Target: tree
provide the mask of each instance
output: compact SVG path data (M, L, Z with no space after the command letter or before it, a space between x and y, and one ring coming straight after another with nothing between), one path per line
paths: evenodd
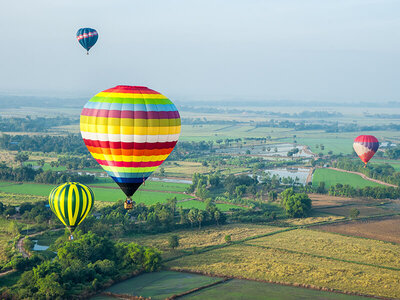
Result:
M320 184L319 185L317 189L317 193L321 193L322 194L326 193L325 184L326 183L322 181L318 183Z
M201 229L201 225L205 218L205 212L203 211L198 211L197 216L197 220L199 224L199 229Z
M191 227L193 227L193 225L196 221L197 219L198 209L191 209L188 214L187 216L190 223L191 223Z
M269 190L268 197L269 201L273 202L276 201L277 197L277 192L272 190L270 192Z
M350 218L352 218L353 219L358 217L360 215L360 211L358 209L354 208L353 208L351 209L350 210L349 214Z
M180 239L178 235L174 234L168 237L168 244L171 249L175 249L175 248L179 247L179 239Z
M221 218L221 212L218 210L217 209L214 213L214 218L217 224L218 225L219 225L219 221Z
M165 176L165 169L162 167L160 167L160 176Z
M226 243L231 243L231 235L225 235L225 237L224 238Z
M20 162L21 166L23 166L23 163L28 160L29 160L29 155L27 153L23 152L17 152L19 153L15 156L14 160L17 162Z
M297 193L288 197L285 202L283 206L286 212L289 217L294 217L299 218L308 216L311 210L311 200L306 193Z

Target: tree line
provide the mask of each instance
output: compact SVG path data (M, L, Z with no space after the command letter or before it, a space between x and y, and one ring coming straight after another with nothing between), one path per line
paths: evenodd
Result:
M53 127L74 124L78 121L63 117L60 116L52 118L48 118L40 117L33 118L29 116L27 116L23 118L18 118L16 117L12 118L8 118L0 117L0 131L5 132L45 132L49 129Z
M96 177L92 175L80 175L75 173L71 173L63 171L54 171L48 170L44 172L42 168L34 169L30 166L22 166L14 168L8 166L4 163L0 163L0 180L12 181L21 182L31 182L53 184L61 184L67 182L71 182L92 183L97 181Z

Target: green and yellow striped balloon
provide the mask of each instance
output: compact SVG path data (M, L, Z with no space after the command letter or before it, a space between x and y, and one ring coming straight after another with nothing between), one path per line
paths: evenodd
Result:
M68 182L54 188L49 195L49 200L50 208L63 224L69 228L72 233L76 227L83 221L92 209L94 201L94 193L90 188L82 184L75 182Z

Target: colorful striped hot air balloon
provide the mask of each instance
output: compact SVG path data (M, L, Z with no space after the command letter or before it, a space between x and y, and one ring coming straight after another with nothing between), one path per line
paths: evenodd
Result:
M87 54L89 54L89 50L94 46L98 39L98 34L96 30L91 28L80 28L77 32L76 36L78 41L82 46L84 48L87 50Z
M68 182L54 188L50 193L49 200L50 207L53 212L70 231L72 238L72 234L76 227L84 220L91 210L94 203L94 193L90 188L82 184L75 182Z
M371 135L360 135L354 140L353 147L355 151L360 158L365 164L364 168L365 167L370 159L374 156L379 147L379 142L376 137L375 137Z
M173 150L178 140L181 128L180 116L175 106L168 98L157 92L146 87L134 86L118 86L106 90L96 95L85 105L81 114L80 127L83 140L91 154L128 197L124 208L132 208L131 197L145 180L160 166Z

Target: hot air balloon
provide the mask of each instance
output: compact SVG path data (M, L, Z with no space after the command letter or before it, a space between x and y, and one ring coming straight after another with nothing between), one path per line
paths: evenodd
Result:
M98 34L96 30L91 28L80 28L77 32L76 37L77 35L77 39L82 46L84 48L87 50L87 54L89 54L89 50L94 46L98 39Z
M81 114L80 127L82 137L89 151L106 172L120 187L127 197L124 206L127 210L132 208L132 196L145 180L160 166L173 150L178 140L181 128L180 116L175 106L168 98L157 92L146 87L136 86L117 86L99 93L90 100L84 107Z
M92 209L94 201L94 193L90 188L82 184L75 182L68 182L54 188L50 193L49 200L50 207L53 212L70 231L70 239L73 239L72 234L75 229L86 217Z
M379 142L376 137L375 137L371 135L360 135L354 140L353 147L355 151L360 158L365 164L364 168L365 167L370 159L374 156L379 147Z

